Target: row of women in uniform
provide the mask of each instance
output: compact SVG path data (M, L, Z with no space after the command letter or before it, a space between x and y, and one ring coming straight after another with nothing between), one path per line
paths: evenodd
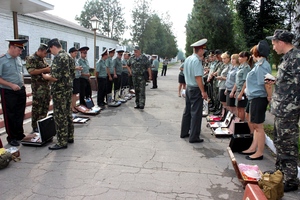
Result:
M271 67L267 59L271 50L266 40L262 40L250 50L250 53L246 51L231 55L227 52L223 53L221 56L223 64L223 70L218 74L214 74L217 81L218 79L219 93L218 99L222 104L222 105L239 117L241 120L245 120L245 115L252 133L254 132L254 138L253 145L257 146L257 152L249 152L246 150L241 154L247 154L246 159L253 160L259 160L263 159L263 153L265 141L263 123L265 120L265 113L272 94L272 89L271 85L265 83L265 74L271 74ZM211 63L213 63L214 58L211 55L209 58ZM248 149L254 149L252 146Z

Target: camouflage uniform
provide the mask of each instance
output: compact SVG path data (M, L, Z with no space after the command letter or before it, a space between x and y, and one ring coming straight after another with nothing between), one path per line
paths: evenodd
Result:
M298 185L298 181L297 177L298 171L297 167L298 155L299 127L298 123L300 114L300 94L299 90L300 86L300 51L295 48L288 52L282 57L282 61L278 68L277 78L271 104L271 113L275 115L274 124L274 143L277 153L276 164L276 168L284 172L285 182L292 185Z
M39 75L31 75L32 100L32 128L35 129L37 128L37 120L42 119L46 117L48 112L50 99L50 89L49 82L43 78L41 74L37 74ZM32 55L28 57L26 64L27 71L30 73L36 69L40 69L48 67L48 65L45 60L46 59L42 58L35 53L35 54Z
M133 83L135 90L135 94L136 98L135 101L137 106L144 107L146 98L145 91L146 81L144 77L144 72L151 66L150 62L146 56L145 55L141 55L141 56L137 58L138 57L133 56L129 59L128 64L129 67L131 67L132 73L132 77Z
M56 126L57 133L58 145L62 146L66 146L68 139L73 139L74 129L72 118L71 105L72 89L72 85L74 76L75 66L74 60L63 50L60 50L58 54L54 57L53 62L51 68L51 76L57 79L57 81L53 82L51 88L51 93L53 98L54 110L53 108L54 119Z

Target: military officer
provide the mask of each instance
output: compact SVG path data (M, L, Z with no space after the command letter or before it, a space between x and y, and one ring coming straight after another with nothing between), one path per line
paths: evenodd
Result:
M274 91L272 98L268 97L271 102L271 113L275 115L274 124L274 142L277 154L276 161L276 168L282 171L284 175L284 192L294 191L298 189L299 180L297 178L298 170L297 166L299 155L298 145L299 137L299 126L298 126L300 114L300 94L299 90L300 86L300 50L293 46L292 41L295 35L285 30L279 30L279 29L274 31L274 35L266 38L272 40L273 48L278 54L284 54L278 67L277 78L276 78ZM269 83L274 83L274 81L269 81Z
M113 61L112 58L114 57L115 53L115 48L109 48L108 51L109 55L107 59L106 60L106 67L108 68L107 85L107 91L106 89L107 94L113 93L112 92L113 83L114 73Z
M135 100L136 106L133 108L138 109L144 109L146 97L145 93L146 81L144 77L144 72L148 70L149 76L149 80L152 80L152 76L150 67L151 65L149 59L143 54L141 54L141 49L137 46L135 46L134 51L134 55L129 59L128 64L132 71L132 75L133 83L135 90Z
M181 132L180 137L183 138L189 137L189 143L200 143L204 141L200 136L201 126L202 121L203 99L207 99L207 94L205 90L204 91L204 86L202 78L204 74L201 57L203 56L206 46L207 39L202 39L190 45L194 48L194 53L185 60L184 65L184 75L187 87L186 88L186 99L185 97L186 104L182 119L181 128Z
M32 99L32 118L31 125L33 129L33 132L38 132L37 125L37 121L46 117L49 109L50 95L50 89L49 82L42 77L42 73L50 73L50 67L46 61L45 58L47 55L48 46L45 44L40 44L40 45L37 51L32 55L27 58L26 67L28 72L31 76Z
M114 74L114 97L115 101L117 101L121 98L118 96L120 96L121 78L123 68L122 63L122 56L124 52L124 50L122 49L118 49L116 50L117 54L117 57L113 60Z
M71 107L72 90L75 67L75 63L74 60L68 53L63 50L61 45L57 38L48 41L48 46L52 54L55 56L52 63L50 74L42 74L43 78L51 82L52 82L51 88L51 92L53 100L53 114L56 127L57 135L57 139L59 141L48 149L52 150L56 150L63 149L67 148L68 143L74 143L74 127L72 118Z
M152 79L153 83L152 81L153 85L152 88L149 89L157 89L158 85L157 87L157 81L158 69L159 65L158 56L156 55L152 55L152 61L153 59L152 66L152 77L153 81Z
M106 49L102 52L101 56L102 56L100 60L96 63L96 72L95 76L97 77L97 84L98 88L97 101L97 105L100 107L104 108L105 105L104 100L105 95L106 97L107 79L108 70L106 66L106 62L105 62L108 57L108 49Z
M26 104L26 93L23 78L23 68L20 57L19 57L22 52L24 48L24 44L28 42L28 40L18 39L12 40L5 40L9 42L9 47L7 53L1 56L0 57L0 82L1 102L3 113L5 125L6 133L8 134L7 139L8 143L13 146L19 146L19 142L16 140L20 140L25 137L24 132L23 125L24 115Z
M91 87L89 79L90 77L90 71L89 73L90 68L89 63L87 59L87 53L89 49L89 47L85 46L77 50L80 52L80 57L78 60L78 65L82 67L80 79L80 101L80 105L84 105L86 106L85 100L86 98L90 98L92 93L91 91Z

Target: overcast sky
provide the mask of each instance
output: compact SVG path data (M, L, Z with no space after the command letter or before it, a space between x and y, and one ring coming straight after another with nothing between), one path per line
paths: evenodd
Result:
M171 19L170 20L173 24L173 32L177 39L177 42L179 49L184 50L185 46L185 39L186 39L184 26L186 22L188 14L191 13L193 5L194 0L190 0L180 1L183 3L176 3L179 1L171 0L151 0L151 9L156 11L160 16L162 12L163 13L169 13ZM42 0L53 5L54 5L54 10L48 12L68 20L71 21L76 22L74 19L76 15L80 15L86 0ZM120 0L121 4L124 9L124 17L126 21L127 25L129 25L132 23L131 16L131 11L134 6L134 0ZM128 38L130 37L128 30L124 35Z

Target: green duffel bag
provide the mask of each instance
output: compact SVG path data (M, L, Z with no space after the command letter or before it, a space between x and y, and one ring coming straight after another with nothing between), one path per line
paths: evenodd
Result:
M258 182L258 184L263 191L268 200L277 200L281 199L284 195L284 191L283 176L282 172L279 170L278 170L274 172L264 172L261 178Z

